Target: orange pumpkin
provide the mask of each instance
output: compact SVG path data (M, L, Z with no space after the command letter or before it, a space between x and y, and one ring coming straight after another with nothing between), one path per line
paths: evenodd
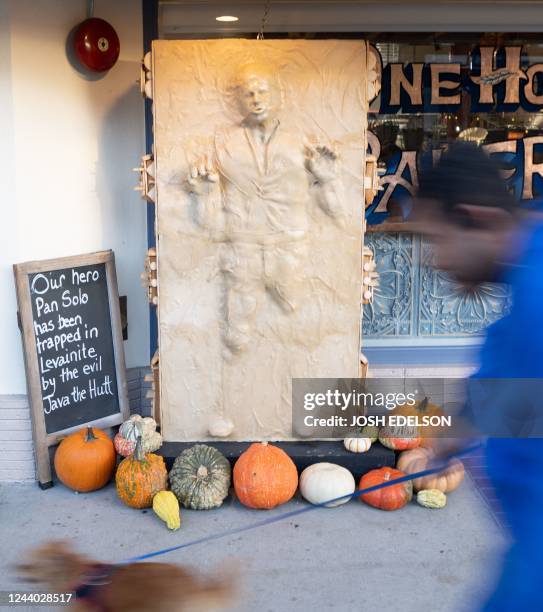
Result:
M417 427L392 427L388 426L386 427L382 427L379 432L379 440L382 445L390 449L399 451L418 447L422 441Z
M424 436L423 436L420 443L419 447L422 448L432 449L434 445L434 442L435 438Z
M79 492L88 492L99 489L106 485L112 477L116 462L116 456L113 443L104 431L96 428L88 427L71 434L62 440L55 453L54 464L56 473L61 482L68 487Z
M400 405L395 407L391 414L405 416L415 416L421 421L423 417L441 417L445 415L445 411L438 405L430 402L429 397L424 398L413 405ZM429 424L422 428L421 433L422 433L421 446L424 445L424 441L430 436L444 428L442 426Z
M295 493L298 485L298 473L295 465L288 455L280 448L266 443L254 443L246 451L241 454L234 467L233 474L234 489L240 502L247 507L261 509L270 509L289 501Z
M425 398L417 402L413 405L407 405L407 404L396 406L393 411L394 414L405 416L415 416L419 417L428 416L428 417L435 416L442 416L445 414L443 410L439 405L431 403L428 397Z
M462 462L457 459L452 459L442 472L413 480L413 487L416 492L429 489L438 489L444 493L448 493L453 491L459 487L464 478L464 467ZM403 452L399 455L396 468L408 474L412 474L427 469L429 463L435 456L434 452L430 449L421 447Z
M134 454L124 459L119 465L116 476L116 484L117 492L121 500L129 506L136 508L151 508L154 495L160 491L167 489L167 479L168 475L164 461L161 456L151 453L145 454L142 449L142 440L140 435L137 440Z
M373 507L389 511L398 509L403 507L412 499L413 491L412 483L407 481L363 494L360 497L362 501ZM371 471L362 476L359 485L359 489L365 489L388 481L397 479L406 475L403 472L389 467L382 467Z

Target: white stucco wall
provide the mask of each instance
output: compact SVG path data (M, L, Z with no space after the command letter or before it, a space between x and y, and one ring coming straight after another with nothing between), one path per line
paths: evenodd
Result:
M137 83L142 47L141 0L95 0L95 16L104 18L116 28L121 42L120 60L107 75L95 80L86 79L72 66L67 55L66 42L71 29L86 17L86 0L0 0L0 170L1 174L0 269L0 480L34 479L34 462L23 358L16 316L16 303L12 269L12 263L82 253L111 248L115 251L120 295L128 296L129 337L125 344L127 367L142 366L149 362L148 305L140 280L146 249L146 204L133 189L138 177L132 172L144 151L144 106Z
M86 1L80 0L0 0L0 97L2 108L0 115L0 155L2 207L0 270L0 395L26 393L24 370L20 339L16 323L16 305L11 266L14 262L55 257L111 248L116 256L120 295L128 295L129 338L125 345L128 368L148 363L148 309L140 278L146 247L145 204L133 190L137 177L131 170L144 152L143 102L136 83L142 51L141 0L96 0L94 14L107 20L117 29L121 43L121 54L118 62L106 76L97 80L87 80L71 65L66 52L66 38L71 29L86 17Z

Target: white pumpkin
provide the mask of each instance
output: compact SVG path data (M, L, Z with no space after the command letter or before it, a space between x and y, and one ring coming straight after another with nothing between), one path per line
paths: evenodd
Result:
M350 472L345 468L336 464L325 462L321 462L312 465L303 470L300 476L299 483L300 492L307 501L313 504L319 504L343 496L349 495L354 492L356 487L354 478ZM326 505L326 507L335 507L343 504L349 501L350 497L344 497L346 498Z
M343 441L345 449L354 453L362 453L367 452L370 448L372 444L372 438L359 437L357 438L347 438Z

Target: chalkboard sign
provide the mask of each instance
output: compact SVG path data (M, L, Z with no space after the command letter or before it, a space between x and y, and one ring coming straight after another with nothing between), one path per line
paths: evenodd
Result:
M22 332L38 468L38 480L43 487L51 481L48 447L70 432L90 424L101 428L121 423L128 415L122 333L113 252L106 251L86 255L20 264L14 266L18 297L20 326Z

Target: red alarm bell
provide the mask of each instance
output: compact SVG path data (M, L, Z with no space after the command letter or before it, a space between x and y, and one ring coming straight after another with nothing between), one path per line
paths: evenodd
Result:
M84 21L78 26L74 36L74 47L78 58L82 65L93 72L103 72L108 70L113 67L119 57L120 49L120 43L119 38L114 28L107 22L101 19L92 17Z

